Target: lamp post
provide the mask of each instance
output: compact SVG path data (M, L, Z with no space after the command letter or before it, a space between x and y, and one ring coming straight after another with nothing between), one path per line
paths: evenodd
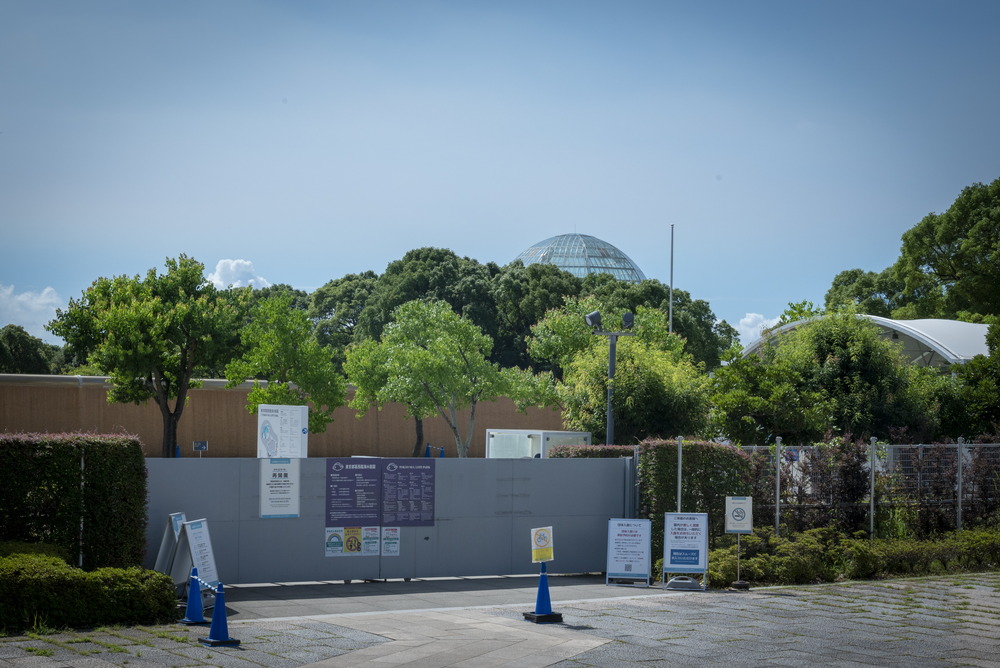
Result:
M585 321L592 329L594 335L608 336L609 343L608 384L607 395L606 440L607 444L614 444L614 415L612 401L613 401L617 338L621 336L634 336L631 331L602 331L602 318L600 312L595 311L585 315ZM623 330L630 330L634 322L634 314L629 312L622 315Z

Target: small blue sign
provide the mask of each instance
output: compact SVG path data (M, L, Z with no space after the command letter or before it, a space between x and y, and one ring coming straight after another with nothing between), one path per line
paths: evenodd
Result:
M700 551L696 550L671 549L670 554L670 563L676 565L699 565Z

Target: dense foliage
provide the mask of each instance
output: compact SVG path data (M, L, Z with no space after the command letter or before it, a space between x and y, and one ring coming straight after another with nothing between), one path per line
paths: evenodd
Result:
M173 582L169 576L137 567L119 568L100 568L89 572L74 568L58 557L35 553L15 554L0 557L0 628L10 634L33 628L85 628L121 624L146 624L171 622L177 619L176 598Z
M903 235L900 258L893 265L879 273L851 269L838 274L826 296L826 309L837 310L851 305L860 312L900 319L939 318L976 320L977 316L1000 315L1000 260L1000 178L987 185L977 183L965 188L948 210L940 214L929 214Z
M109 375L113 385L107 401L140 404L152 399L159 407L163 418L162 457L172 457L177 444L177 426L186 404L188 390L196 386L195 371L201 366L215 366L232 358L239 349L238 330L241 314L236 293L221 293L204 279L204 265L182 254L178 259L166 259L166 274L150 269L145 278L122 276L97 279L78 300L70 300L67 310L57 310L56 318L47 326L50 331L66 340L69 349Z
M740 542L739 571L741 579L755 585L776 584L806 584L852 579L940 574L948 572L988 570L1000 567L1000 532L993 528L954 532L928 540L896 539L875 539L851 536L828 528L818 528L785 537L775 536L771 528L757 528L753 535L742 538ZM709 584L714 587L727 587L737 579L737 544L712 550L709 557Z
M0 470L4 470L4 484L0 486L0 540L52 544L75 556L83 553L83 568L135 566L141 563L145 548L146 508L146 472L141 445L135 438L126 436L99 436L88 434L1 434L0 439Z
M834 314L814 319L768 344L761 356L735 357L715 374L713 396L716 429L738 443L748 445L770 443L779 435L787 444L808 443L825 435L920 441L938 437L941 424L941 398L952 386L933 369L913 366L903 358L896 343L883 337L875 324L848 314Z
M63 358L61 349L57 346L45 343L40 339L31 335L22 327L10 324L0 328L0 373L23 374L44 374L57 373L61 367Z
M309 432L322 433L333 419L333 411L344 404L346 395L346 380L335 368L330 350L319 343L313 333L311 324L304 309L294 307L293 296L287 293L273 296L260 301L252 310L249 324L241 330L240 335L244 350L242 357L229 363L226 368L227 386L232 387L251 379L254 385L248 395L248 410L255 415L260 404L285 405L311 405L308 420Z

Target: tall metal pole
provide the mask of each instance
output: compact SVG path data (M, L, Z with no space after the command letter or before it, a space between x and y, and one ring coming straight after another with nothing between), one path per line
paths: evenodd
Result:
M615 445L614 434L615 427L614 420L614 414L612 405L614 388L614 379L616 363L616 349L617 333L609 333L609 354L608 377L607 399L606 414L607 425L606 432L606 440L608 445Z
M678 513L682 512L681 496L682 484L682 450L683 438L679 436L677 438L677 511Z
M962 512L963 490L963 473L964 449L965 439L960 436L957 440L956 470L957 468L957 491L956 522L958 531L962 529Z
M875 480L876 458L876 437L871 437L870 442L870 537L873 541L875 537Z
M780 497L781 483L780 479L782 454L781 449L782 436L775 439L776 444L775 451L775 474L776 479L775 484L775 536L778 536L780 531Z
M673 276L674 258L674 224L671 224L670 264L669 291L669 326L668 330L671 334L673 331L672 323L673 319L673 292L674 280Z

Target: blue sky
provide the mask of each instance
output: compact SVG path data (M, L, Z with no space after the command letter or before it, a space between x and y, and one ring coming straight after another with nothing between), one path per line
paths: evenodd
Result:
M946 210L964 186L1000 178L999 2L853 1L519 1L135 2L3 0L0 14L0 324L15 323L53 342L41 326L99 276L138 275L182 253L195 257L221 282L287 283L309 291L344 274L383 268L412 248L435 245L484 262L507 263L536 241L568 231L594 235L619 246L652 278L669 282L670 224L675 226L674 285L709 303L718 317L741 329L746 344L790 302L822 300L835 274L849 268L881 271L899 256L900 236L928 213Z

